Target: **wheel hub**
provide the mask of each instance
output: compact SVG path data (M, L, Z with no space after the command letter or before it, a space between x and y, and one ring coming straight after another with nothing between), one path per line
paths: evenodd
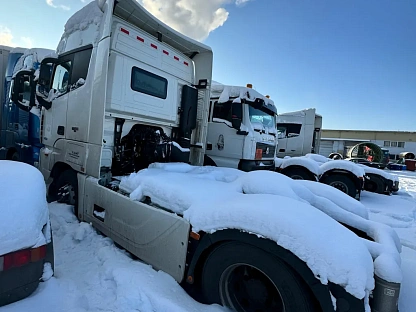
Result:
M348 186L344 183L340 181L336 181L329 184L329 185L347 194L348 194Z
M253 266L241 264L236 264L225 270L220 279L220 293L222 304L239 312L262 312L266 311L283 312L285 311L283 300L278 289L266 274Z
M74 188L71 184L67 184L58 189L58 202L63 203L65 203L69 205L75 205L75 192Z

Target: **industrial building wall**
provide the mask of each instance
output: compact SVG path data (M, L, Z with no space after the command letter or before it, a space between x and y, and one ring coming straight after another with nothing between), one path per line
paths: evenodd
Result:
M354 145L365 141L374 143L383 148L388 149L392 159L397 159L398 155L403 152L411 152L416 154L416 132L396 131L375 131L353 130L329 130L323 129L322 134L321 147L322 143L326 147L320 151L320 155L329 156L328 152L330 151L330 146L332 146L332 152L336 152L344 154L345 150Z

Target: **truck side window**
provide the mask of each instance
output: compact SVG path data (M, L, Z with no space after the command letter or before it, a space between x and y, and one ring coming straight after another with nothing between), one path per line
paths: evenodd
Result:
M218 103L217 100L214 104L213 117L213 119L215 118L230 121L228 122L232 122L232 104L230 101L225 103ZM215 121L215 120L212 121L216 122Z
M74 61L72 70L71 81L71 86L76 84L79 80L80 79L84 79L84 81L87 77L90 61L92 51L92 47L78 52L77 51L74 55Z
M281 124L277 124L278 136L279 139L284 138L289 137L287 138L294 137L300 135L302 124L294 124L288 123L285 123Z
M71 61L67 61L60 64L59 64L55 67L52 85L52 88L56 90L57 92L62 93L66 93L68 90L70 71L72 63Z
M166 78L157 75L137 67L133 67L131 75L131 89L138 92L142 93L159 98L163 99L167 99L167 92L168 82Z

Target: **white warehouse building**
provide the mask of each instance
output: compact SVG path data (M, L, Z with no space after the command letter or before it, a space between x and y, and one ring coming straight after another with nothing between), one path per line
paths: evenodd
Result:
M389 150L390 158L392 160L398 159L400 153L405 152L411 152L416 154L416 132L402 131L383 131L361 130L331 130L323 129L322 132L319 153L324 156L329 156L330 153L336 152L345 156L348 150L355 145L364 142L371 142L376 144L382 148Z

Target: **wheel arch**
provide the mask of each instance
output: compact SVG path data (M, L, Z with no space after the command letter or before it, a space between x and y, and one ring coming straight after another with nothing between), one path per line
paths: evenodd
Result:
M324 285L316 278L305 262L304 262L288 250L281 247L271 240L260 238L255 235L232 229L226 229L210 234L202 234L199 241L191 240L191 245L196 244L191 250L191 257L188 268L186 272L186 282L189 284L199 284L201 278L203 265L209 254L217 247L223 243L234 241L241 242L261 249L272 254L280 259L298 275L305 283L316 301L317 305L325 312L334 310L331 298L330 293L336 293L337 300L345 301L352 309L344 311L357 312L364 312L364 302L354 297L348 293L341 286L331 283Z
M217 167L217 165L213 159L209 156L208 155L204 155L204 166L213 166Z
M50 177L55 178L56 178L62 173L67 170L74 170L74 172L76 172L71 166L66 163L62 162L56 162L53 167L51 171Z
M341 175L345 176L349 178L353 181L354 185L356 185L357 189L361 190L362 188L362 180L353 173L350 171L342 169L332 169L325 172L320 176L319 181L320 182L321 182L326 178L329 176L336 175Z
M311 181L316 181L317 179L315 174L313 173L307 168L303 166L299 165L291 165L279 170L281 171L278 171L286 176L286 172L296 169L297 170L301 170L305 172L309 177Z

